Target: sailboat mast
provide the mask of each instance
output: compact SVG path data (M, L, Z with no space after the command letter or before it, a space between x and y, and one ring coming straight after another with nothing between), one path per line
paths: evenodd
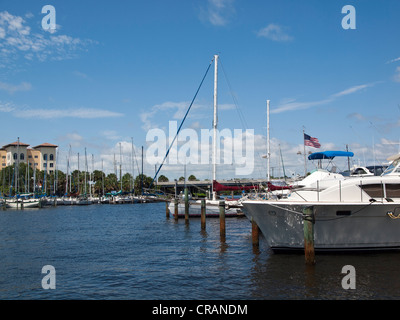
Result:
M66 176L66 180L65 191L65 195L67 195L68 191L68 184L69 180L68 182L69 176L69 160L67 156L66 158L67 168L66 173L67 171Z
M68 193L68 188L69 180L68 182L69 176L69 172L70 160L71 150L71 146L70 144L67 160L67 169L66 182L65 195L69 194Z
M85 150L85 167L84 171L85 169L84 176L84 190L85 196L86 198L87 188L86 174L87 168L87 158L86 147Z
M307 169L306 154L305 135L305 131L303 128L303 146L304 162L304 171L305 169L304 177L308 176L307 175Z
M122 156L121 142L119 143L120 147L120 187L121 189L120 189L122 193Z
M78 194L80 194L80 173L79 169L80 171L79 162L79 151L77 155L78 155L78 182L77 180L78 184Z
M17 196L18 191L18 187L19 169L19 138L18 136L17 145L17 157L15 165L15 171L14 169L15 175L15 195Z
M270 100L267 100L267 180L270 181L270 121L269 117L270 111Z
M215 59L214 84L214 111L213 132L213 181L216 181L216 169L217 149L217 127L218 117L217 110L218 102L217 98L218 80L218 60L219 56L215 54L214 59ZM216 192L212 188L213 200L216 200Z
M104 197L104 177L103 162L103 158L102 160L102 194Z
M133 150L134 152L133 145L133 137L131 137L131 167L132 171L131 188L131 192L134 188L134 163Z

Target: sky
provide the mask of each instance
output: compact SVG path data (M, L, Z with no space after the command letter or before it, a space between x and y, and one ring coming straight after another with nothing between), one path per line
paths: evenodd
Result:
M169 133L170 121L180 125L214 56L218 53L218 130L225 129L232 133L232 138L223 140L223 147L253 145L253 170L242 174L236 169L244 164L237 158L217 166L217 179L266 178L267 114L266 101L270 99L270 162L274 176L283 170L282 162L288 176L304 174L303 131L319 140L321 148L306 147L306 153L329 150L349 150L355 153L351 164L366 165L387 163L386 158L400 151L400 18L400 2L396 0L320 1L219 0L79 1L0 0L0 146L19 140L33 147L45 142L58 145L58 168L65 172L68 158L72 170L77 169L78 152L82 166L85 161L85 151L89 170L103 170L110 173L122 163L123 171L137 174L141 169L142 145L144 152L144 173L152 177L164 156L162 148L154 156L150 151L156 140L151 140L148 134L163 131L166 137L173 138L176 132ZM182 127L186 132L198 134L197 145L193 139L187 146L205 147L199 137L201 130L211 130L213 119L214 64L212 64ZM175 164L167 158L160 172L171 180L193 173L198 179L211 179L211 162L199 164L187 160ZM51 11L41 11L46 4L55 8L55 29L48 29ZM342 10L347 5L354 6L354 15ZM234 130L241 130L243 136L233 137ZM343 28L347 24L354 23L354 28ZM184 146L183 140L178 143L178 150ZM307 162L307 170L314 166Z

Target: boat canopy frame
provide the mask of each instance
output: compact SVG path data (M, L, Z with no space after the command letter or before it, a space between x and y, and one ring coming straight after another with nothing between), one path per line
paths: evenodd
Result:
M331 160L338 156L343 157L353 157L354 155L354 153L353 152L343 151L324 151L322 152L318 152L310 154L308 157L309 160L318 160L327 159Z

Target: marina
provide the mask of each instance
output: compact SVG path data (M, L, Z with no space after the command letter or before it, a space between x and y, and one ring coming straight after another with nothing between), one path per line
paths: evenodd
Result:
M0 140L0 300L136 300L146 317L230 314L270 315L266 300L400 300L398 268L400 261L400 45L396 38L399 22L400 2L396 0L343 3L315 1L267 1L241 2L236 0L168 1L85 2L78 5L60 1L46 5L24 0L5 0L0 15L0 113L2 121ZM257 314L249 301L261 302ZM130 307L130 314L141 310Z
M191 218L188 224L182 219L166 218L164 202L146 204L71 206L48 207L40 209L0 211L0 237L2 262L0 266L1 281L0 300L15 299L24 300L41 299L60 300L91 299L152 300L227 300L356 299L400 299L400 283L397 274L400 255L395 253L361 255L343 254L318 256L318 263L312 269L304 265L304 255L282 254L273 254L262 235L258 248L253 246L251 235L251 223L245 218L226 219L226 240L221 242L218 219L207 219L206 230L201 229L201 218ZM56 271L56 290L44 290L41 285L42 277L41 270L44 265L53 265ZM356 271L356 290L346 290L341 286L345 275L340 272L345 265L353 265Z

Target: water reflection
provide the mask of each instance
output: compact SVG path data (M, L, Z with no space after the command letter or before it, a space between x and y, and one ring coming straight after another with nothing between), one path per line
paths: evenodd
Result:
M165 219L165 204L144 205L94 206L82 208L61 207L30 212L26 211L17 214L6 211L0 213L0 249L2 256L0 267L0 298L35 299L39 298L52 299L209 299L394 299L400 298L400 280L397 275L400 253L363 255L316 255L316 266L306 267L303 254L295 255L272 254L261 235L259 246L252 246L251 223L246 219L226 219L226 237L221 240L219 219L208 219L206 229L201 229L200 219L191 219L188 225L183 220ZM57 269L57 290L50 292L41 289L41 268L48 263ZM356 290L344 290L341 285L344 276L341 272L344 265L353 265L356 271Z
M266 259L259 259L260 255L255 256L251 277L253 285L252 297L259 299L374 299L398 299L400 295L400 279L397 274L397 267L400 262L400 253L389 253L354 255L316 255L317 264L313 266L305 265L303 254L275 254L271 252ZM342 279L347 275L341 273L344 265L351 265L355 267L356 273L356 289L350 289L346 290L342 288Z

